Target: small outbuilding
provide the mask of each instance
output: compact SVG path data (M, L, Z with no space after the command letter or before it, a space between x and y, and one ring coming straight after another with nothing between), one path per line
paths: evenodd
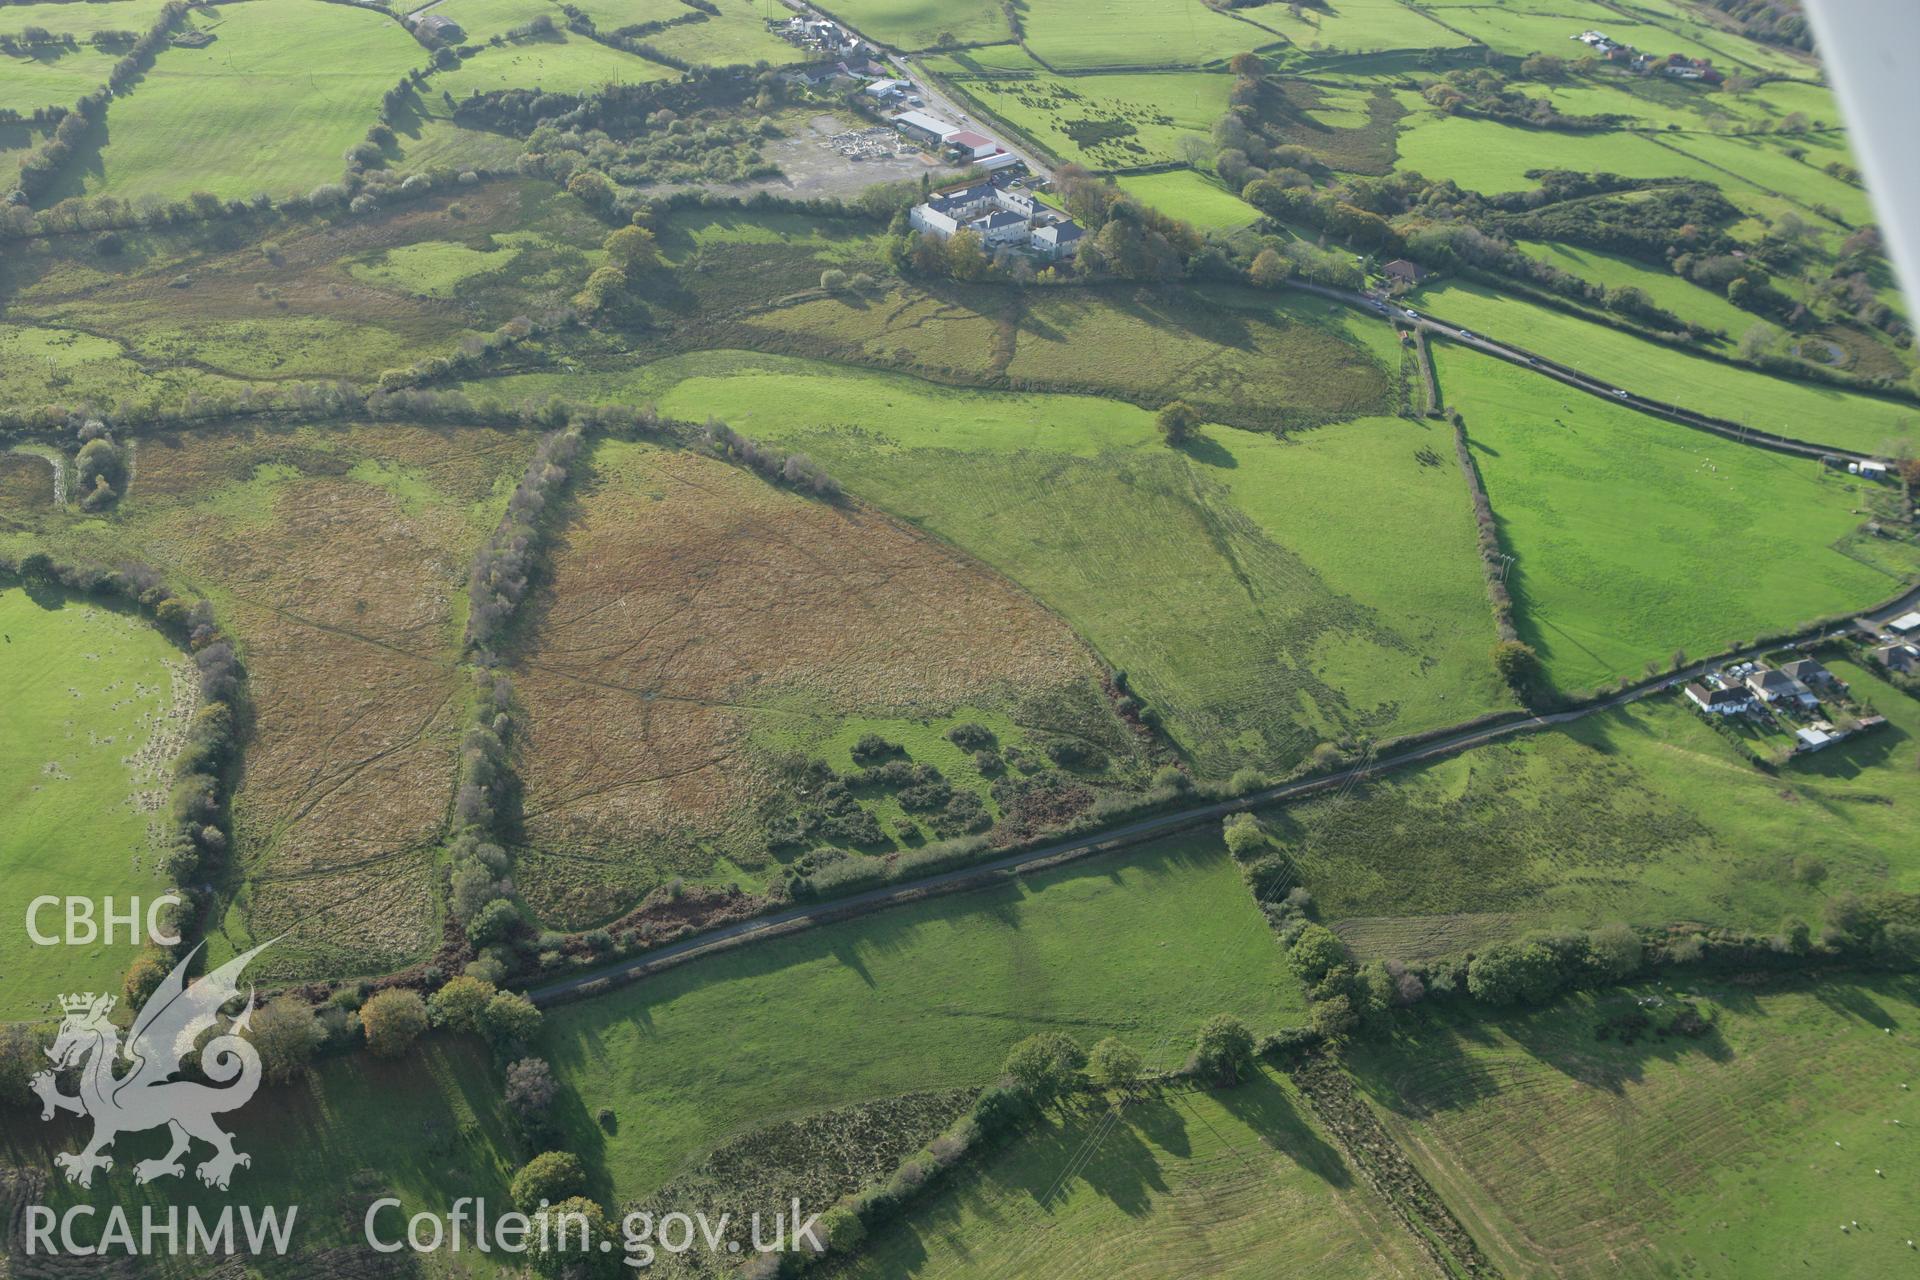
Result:
M464 30L452 19L439 13L428 13L415 18L412 25L416 33L425 35L445 44L456 44L465 39Z

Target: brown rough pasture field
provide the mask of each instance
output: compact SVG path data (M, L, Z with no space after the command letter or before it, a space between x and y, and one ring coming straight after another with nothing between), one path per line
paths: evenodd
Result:
M594 894L603 919L668 875L711 876L721 856L749 870L766 864L765 838L754 815L777 782L769 739L799 739L848 717L923 718L970 706L1016 712L1030 700L1089 681L1097 673L1092 655L1064 623L1025 595L940 543L871 509L806 501L745 471L699 455L605 441L584 468L572 521L554 542L551 575L524 632L514 683L526 717L516 764L523 782L526 852L519 863L521 887L536 907L577 921L582 894Z
M458 663L466 565L533 447L531 434L386 426L183 434L140 442L136 478L112 525L116 543L215 601L247 664L252 721L234 812L234 865L244 884L224 926L236 942L289 934L264 960L283 978L375 971L396 966L429 950L435 940L433 856L451 798L466 682Z
M49 462L38 457L0 451L0 521L31 511L51 507L54 494L53 470Z

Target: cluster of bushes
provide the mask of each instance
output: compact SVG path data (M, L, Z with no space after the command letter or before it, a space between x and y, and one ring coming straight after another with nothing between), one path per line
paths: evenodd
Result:
M1674 252L1727 252L1739 244L1725 230L1745 216L1710 184L1681 179L1628 179L1610 174L1587 175L1551 170L1530 174L1539 184L1535 190L1486 198L1476 219L1484 228L1527 239L1540 238L1626 254L1654 264L1665 264Z
M378 378L379 389L390 392L419 387L451 378L470 376L491 362L524 344L575 324L577 318L571 310L562 309L539 317L515 316L486 335L465 337L451 355L426 357L407 367L383 370Z
M613 319L631 325L646 322L647 312L637 296L639 285L662 264L653 232L640 225L630 225L614 230L602 242L608 261L592 273L573 302L586 316ZM599 177L588 171L576 175L569 189L581 186L583 179Z
M513 954L506 946L524 925L513 897L510 860L504 848L488 838L514 797L514 780L508 756L513 727L511 682L497 649L527 592L545 519L564 488L581 439L581 427L568 424L542 438L492 535L475 555L469 574L469 611L464 645L474 664L470 720L463 739L454 812L455 833L449 843L450 902L470 944L484 952L468 969L485 980L498 980L513 966Z
M790 791L808 796L808 803L770 819L766 824L769 849L776 852L803 848L825 842L860 847L876 847L886 842L877 820L859 803L847 781L822 762L812 760L789 771Z
M1594 131L1620 127L1633 122L1630 117L1614 113L1572 116L1562 115L1549 99L1532 97L1509 87L1504 76L1488 66L1455 69L1423 90L1423 98L1444 113L1477 116L1537 128L1571 131ZM1558 78L1565 74L1564 63L1557 59L1535 62L1535 71L1547 73L1539 78ZM1560 63L1558 75L1554 74L1548 62Z
M553 93L537 89L512 89L475 93L455 105L455 119L464 125L525 137L544 121L561 130L601 131L616 138L642 133L649 117L666 108L681 117L711 107L737 106L751 99L777 101L787 88L777 73L769 71L721 70L698 66L679 79L610 84L585 95Z
M660 108L637 136L617 139L600 130L562 129L549 122L538 125L529 137L519 164L520 172L568 185L580 174L592 174L605 189L600 199L588 201L599 208L630 216L641 204L640 197L618 188L661 183L738 182L779 175L779 168L766 160L759 148L763 141L781 136L777 127L765 116L750 121L736 117L681 117L669 108Z
M904 883L974 863L991 845L983 836L972 835L940 840L886 858L836 857L828 861L826 853L817 853L796 863L797 874L788 881L788 895L797 900L814 900L837 897L891 884Z
M126 451L116 443L104 424L99 419L87 419L78 430L80 445L75 457L76 492L83 510L97 512L112 506L123 493L128 475L128 459Z
M508 621L527 593L538 533L552 501L560 495L581 442L581 427L569 424L541 440L492 535L475 556L469 579L469 614L465 641L468 649L486 666L495 666L494 650Z
M176 596L155 571L138 565L114 569L58 563L38 552L16 559L0 555L0 582L13 578L29 588L53 588L128 601L191 654L197 676L199 701L174 763L170 813L172 833L160 862L161 870L184 904L167 927L181 938L181 951L191 947L196 925L208 900L207 883L216 879L229 851L229 784L238 758L244 672L231 642L215 621L210 603ZM171 966L152 955L137 959L126 979L143 997Z
M743 464L771 482L829 501L838 501L843 494L839 484L808 456L799 452L788 453L765 446L743 435L716 419L708 419L702 434L702 442L718 457Z
M1807 52L1814 51L1813 35L1798 0L1704 0L1710 5L1734 19L1741 33L1749 38Z

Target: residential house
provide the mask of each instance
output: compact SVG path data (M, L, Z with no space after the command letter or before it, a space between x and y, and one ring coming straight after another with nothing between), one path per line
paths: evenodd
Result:
M1875 660L1889 671L1905 674L1920 672L1920 649L1910 644L1886 644L1873 650L1872 655Z
M1029 220L1009 210L997 209L972 223L967 228L980 234L985 244L989 248L1025 243L1029 237Z
M1787 675L1810 687L1823 685L1845 687L1828 669L1814 659L1801 659L1783 664L1780 670Z
M1699 682L1688 683L1685 689L1685 696L1703 712L1716 715L1735 714L1745 710L1750 704L1752 699L1749 691L1739 686L1728 686L1711 690Z
M1759 700L1770 705L1794 704L1804 707L1818 706L1818 700L1802 682L1780 670L1763 669L1746 677L1746 685Z
M1411 285L1420 283L1429 273L1416 263L1405 259L1396 259L1385 264L1381 269L1382 274L1394 280Z
M1030 246L1043 256L1053 258L1073 253L1082 231L1069 219L1061 219L1038 203L1030 192L1005 188L987 180L938 191L909 211L909 223L915 230L945 239L964 229L979 235L988 247ZM1038 225L1041 218L1049 219L1048 225Z
M1084 234L1083 228L1069 219L1038 228L1032 232L1031 243L1034 250L1042 256L1052 259L1074 255Z

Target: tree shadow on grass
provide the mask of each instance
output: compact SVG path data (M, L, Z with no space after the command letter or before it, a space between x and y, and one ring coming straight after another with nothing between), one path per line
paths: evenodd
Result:
M1352 1174L1339 1152L1316 1132L1273 1076L1263 1066L1252 1080L1212 1095L1225 1109L1259 1135L1266 1146L1338 1189L1352 1184Z
M1818 983L1811 988L1811 995L1825 1007L1844 1017L1864 1023L1875 1031L1901 1030L1901 1019L1884 1003L1875 997L1878 993L1862 983ZM1920 998L1920 984L1910 979L1896 979L1904 989L1901 993L1910 999Z
M1735 1054L1713 1024L1697 1037L1673 1031L1663 1036L1650 1027L1629 1043L1623 1043L1614 1032L1603 1042L1596 1031L1607 1019L1632 1012L1638 1007L1633 993L1622 992L1580 1000L1576 1009L1557 1010L1504 1022L1502 1028L1533 1061L1577 1082L1618 1095L1629 1086L1644 1083L1648 1066L1657 1060L1671 1064L1697 1056L1722 1064L1733 1061ZM1665 1011L1656 1009L1649 1011L1657 1026Z
M1194 434L1180 447L1180 451L1196 462L1208 466L1223 469L1235 469L1238 465L1236 456L1219 442L1204 434Z

